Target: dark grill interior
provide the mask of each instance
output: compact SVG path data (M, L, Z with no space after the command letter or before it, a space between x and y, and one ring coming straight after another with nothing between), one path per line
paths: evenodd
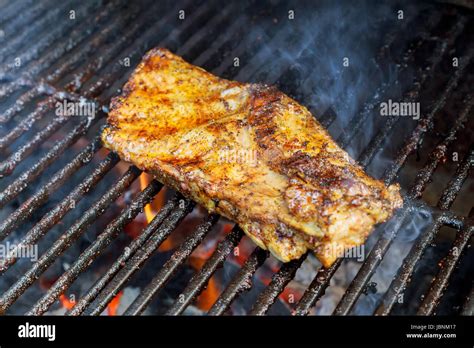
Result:
M0 156L0 239L27 245L39 245L39 260L33 263L10 255L0 263L0 313L41 315L61 307L63 296L76 295L67 315L100 315L128 285L138 290L120 314L192 314L199 294L213 281L219 281L218 293L208 309L196 311L200 314L336 314L471 314L473 310L472 291L473 257L471 248L473 180L469 173L474 160L472 143L473 11L447 4L391 4L363 3L355 10L348 1L335 5L330 2L312 3L185 1L36 2L28 1L1 2L0 19ZM404 190L405 206L389 222L378 227L366 244L367 255L362 263L340 258L331 268L322 268L312 254L286 264L279 263L265 251L252 245L237 226L225 235L222 218L205 214L192 202L167 190L167 199L150 223L135 222L143 216L144 207L158 195L163 185L153 180L139 193L140 170L126 164L103 148L98 137L110 101L149 48L163 46L217 75L242 81L274 84L307 107L330 132L334 139L365 167L370 174L388 183L399 182ZM421 120L398 116L379 117L379 104L390 99L421 103ZM55 115L57 101L93 102L99 111L94 119ZM210 250L198 268L189 267L190 258L209 244ZM168 250L156 251L159 246L173 238L181 227L182 238ZM386 277L387 289L373 280L374 276ZM138 234L130 238L130 226L142 226ZM389 257L391 251L405 248L406 253ZM399 8L404 9L404 20L397 19ZM289 10L294 10L295 19L289 19ZM244 251L239 260L236 247ZM458 58L458 65L453 68L453 58ZM349 68L342 64L348 56Z

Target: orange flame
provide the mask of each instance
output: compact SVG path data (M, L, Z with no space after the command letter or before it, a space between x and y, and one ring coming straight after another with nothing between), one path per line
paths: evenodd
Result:
M120 303L120 300L123 294L123 291L120 291L111 301L108 305L107 308L107 312L109 316L115 316L117 315L117 311L119 307Z
M236 253L234 252L231 256L231 260L240 266L243 266L245 262L246 262L255 246L247 237L240 244ZM284 288L284 289L279 296L280 300L284 303L291 308L302 296L302 292L298 287L291 283ZM266 286L270 284L273 275L278 272L281 267L279 263L273 262L268 262L263 265L260 272L257 276L260 281Z
M67 310L71 310L75 305L75 301L73 301L69 299L63 294L61 294L59 298L60 301L63 307Z
M146 220L147 224L151 222L155 216L157 214L164 204L166 192L166 188L163 188L153 200L148 204L144 207L144 213ZM152 180L152 177L146 173L142 173L139 178L140 184L140 188L141 190L145 189ZM174 245L171 237L163 242L158 249L160 251L165 251L173 249Z
M196 304L198 308L204 311L208 311L216 301L219 295L219 288L217 283L215 279L211 278L208 283L207 288L203 290L196 300ZM197 270L201 269L202 265L206 262L207 258L195 257L190 257L190 265Z
M204 311L208 311L216 301L220 293L220 288L218 282L212 277L209 281L206 289L204 289L196 300L196 304L198 308ZM165 193L163 188L153 201L144 207L144 213L147 223L151 222L164 203ZM190 266L196 270L200 270L204 264L214 251L216 244L206 250L198 249L189 259ZM290 295L298 299L302 294L288 286L279 296L281 300L288 304ZM238 264L243 265L247 259L252 249L253 244L251 242L248 250L242 250L232 257ZM173 249L176 244L172 234L161 244L158 250L163 252ZM152 177L143 172L140 177L140 189L143 190L151 182ZM225 235L231 231L234 225L233 223L225 223L222 228L222 234ZM259 278L266 286L271 282L271 277L263 275ZM275 264L271 266L272 273L278 272L278 268Z
M120 300L124 292L120 291L111 301L108 305L107 308L107 312L109 316L113 316L117 315L117 311L119 307L120 303ZM61 304L66 310L70 310L74 307L76 303L74 300L70 300L66 295L62 294L61 294L59 298Z
M161 192L154 199L153 201L148 204L144 207L144 212L146 219L147 223L151 222L152 220L163 204L162 199L159 199ZM142 190L146 188L148 186L152 179L148 174L144 173L142 173L139 178L140 184L140 189Z
M219 295L219 290L218 286L216 282L213 278L211 278L208 283L208 285L206 289L202 292L198 298L197 297L196 303L198 307L199 308L204 311L208 311L213 305L217 299Z

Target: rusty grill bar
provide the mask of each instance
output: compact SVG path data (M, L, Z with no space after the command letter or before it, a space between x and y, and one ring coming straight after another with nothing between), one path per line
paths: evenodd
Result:
M128 5L120 1L113 1L101 8L96 2L67 2L50 11L51 2L36 3L21 17L14 14L27 7L28 1L7 4L0 13L0 24L6 35L34 20L29 28L0 48L0 97L4 100L12 98L16 101L0 113L0 124L6 125L25 114L0 140L0 176L2 180L17 175L0 194L0 207L4 208L20 196L22 202L0 225L0 240L4 240L46 204L53 193L59 190L82 168L92 164L94 157L102 151L100 140L96 137L29 197L24 198L28 188L80 139L87 137L106 115L111 89L119 81L124 82L123 57L137 62L146 49L159 45L167 47L190 60L219 74L246 81L256 77L275 82L290 71L286 68L281 75L258 63L265 49L250 39L228 40L228 30L240 38L249 19L242 15L232 18L237 8L237 2L222 6L215 1L205 6L190 1L164 5L150 1ZM442 227L449 226L457 230L456 237L418 310L418 314L429 315L434 314L456 268L468 248L473 231L472 216L458 216L450 210L469 175L474 159L474 151L471 147L442 193L434 212L433 223L422 232L405 259L375 312L378 316L390 314L400 294L408 287L416 266ZM194 203L177 194L161 208L154 218L66 314L71 315L100 315L110 302L194 207ZM349 315L413 208L411 203L421 198L441 162L472 115L473 96L466 95L454 125L434 149L405 197L405 206L396 215L390 232L379 237L334 311L336 315ZM68 228L60 238L0 296L0 313L4 314L43 274L127 190L142 172L131 165L126 172ZM27 315L43 315L67 291L78 277L101 255L128 223L134 219L162 188L160 183L153 181L123 209L28 311ZM445 108L447 103L472 69L474 48L469 46L463 54L459 66L435 98L431 106L403 144L383 178L386 184L392 183ZM51 209L21 238L21 245L32 245L40 240L90 193L121 160L110 152L89 170L85 178ZM140 315L218 222L219 216L209 215L176 249L123 314ZM239 227L234 227L190 281L165 314L179 315L196 299L244 236ZM56 116L42 129L28 136L53 110L54 103L65 100L85 100L95 103L101 110L96 119L80 121L27 169L20 172L21 165L51 136L70 123L70 118ZM415 83L404 92L405 99L415 101L456 42L473 20L456 13L454 24L436 43L427 67L418 70ZM257 246L216 300L208 315L223 315L242 292L251 289L254 276L270 255ZM266 314L309 256L282 265L258 297L248 313L254 315ZM308 287L293 309L293 315L307 315L323 296L333 277L344 261L339 258L332 267L319 269ZM345 149L362 130L365 122L384 98L390 97L390 85L384 85L372 94L336 140ZM389 117L357 158L366 169L384 146L384 140L397 127L400 117ZM430 32L444 19L441 11L430 15L426 25L428 29L413 39L397 61L404 62L413 60L422 44L430 40ZM378 59L383 63L399 32L395 30L385 35ZM49 30L52 18L74 7L80 26L63 15L53 30ZM220 52L229 52L227 57L241 57L247 64L239 69L232 67L229 59L218 59ZM0 265L2 275L15 266L16 258L8 257ZM270 43L282 41L288 34L282 28L269 38ZM461 313L472 313L472 295L468 295ZM324 114L319 121L328 127L334 122L334 115ZM85 31L80 25L87 25L92 12L94 26ZM177 15L180 9L186 9L186 20L180 21ZM18 140L21 145L10 154L7 150ZM23 68L16 68L12 60L19 57ZM41 38L27 47L23 46L34 36ZM157 20L153 13L161 10L166 13ZM398 73L403 73L409 66L400 64ZM99 49L102 57L88 58ZM58 39L65 35L71 38L67 43ZM125 34L117 36L123 26L128 28ZM262 30L264 34L271 32L268 24ZM309 75L304 83L318 76ZM117 16L125 8L126 15Z

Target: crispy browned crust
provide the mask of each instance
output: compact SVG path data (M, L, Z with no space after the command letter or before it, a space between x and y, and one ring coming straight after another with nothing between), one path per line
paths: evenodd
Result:
M269 249L276 257L285 262L299 257L311 248L324 266L330 266L344 249L362 244L375 224L385 221L402 204L398 184L385 187L383 183L368 176L331 138L306 108L272 87L256 84L247 84L221 79L188 63L164 49L156 48L148 52L125 86L122 96L113 99L107 127L102 136L105 145L125 159L213 211L232 219L261 247Z

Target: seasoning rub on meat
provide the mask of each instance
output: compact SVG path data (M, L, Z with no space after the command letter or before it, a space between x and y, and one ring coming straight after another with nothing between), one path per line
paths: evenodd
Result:
M236 222L257 245L268 250L280 260L285 262L301 257L308 249L313 250L324 266L330 266L343 250L363 244L374 225L387 220L402 203L398 185L385 186L382 182L371 178L334 141L307 109L273 87L259 84L248 84L222 79L186 62L166 49L156 48L147 53L124 87L122 95L113 99L107 125L102 136L105 145L126 160L206 207L209 211L216 212Z

